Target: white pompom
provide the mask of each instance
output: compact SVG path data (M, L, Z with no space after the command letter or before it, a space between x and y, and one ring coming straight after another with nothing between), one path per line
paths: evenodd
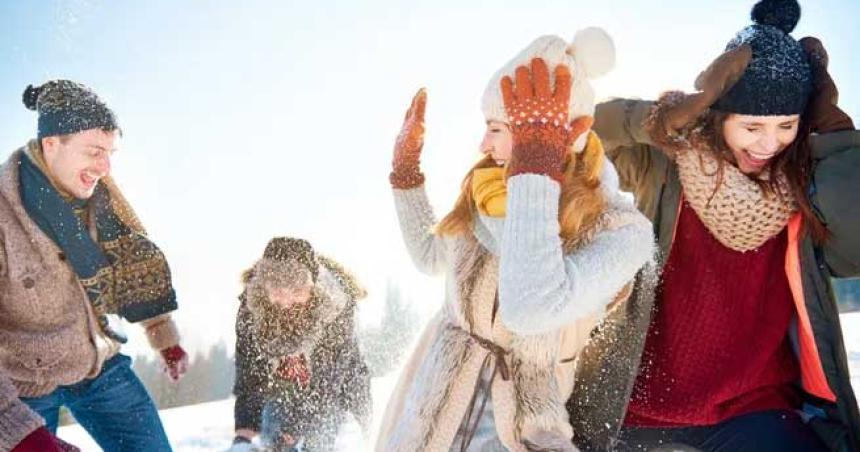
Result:
M572 54L575 60L589 79L597 78L611 71L615 64L615 48L613 40L607 32L601 28L595 27L590 27L578 31L575 35L573 42L568 49L568 53Z

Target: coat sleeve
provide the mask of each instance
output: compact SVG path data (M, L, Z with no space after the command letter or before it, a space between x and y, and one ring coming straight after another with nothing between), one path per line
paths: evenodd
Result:
M0 450L11 450L36 429L45 425L44 420L19 399L17 392L8 377L4 369L0 369Z
M595 122L593 128L602 141L607 156L612 162L618 173L622 190L634 193L638 199L642 198L645 190L654 185L656 178L662 178L669 162L665 154L657 148L643 125L655 103L651 101L624 99L616 99L596 105Z
M593 129L601 139L605 150L610 151L620 147L631 147L639 144L654 145L648 133L644 128L643 124L654 106L654 102L650 101L618 98L598 104L595 108L595 121L593 125Z
M6 370L0 367L0 450L11 450L26 437L36 429L45 425L44 420L19 399L18 393L7 374ZM0 278L5 278L7 265L6 261L5 244L0 236ZM7 301L0 298L0 307ZM4 341L0 341L0 348L5 348Z
M813 186L810 195L811 203L826 226L830 234L829 238L821 247L824 259L834 277L860 277L860 215L860 162L860 131L841 132L844 138L851 138L852 145L830 153L817 162L814 172Z
M243 300L238 312L236 323L236 337L235 366L236 376L233 393L236 397L234 409L235 430L246 429L254 431L260 431L262 413L264 402L265 385L267 384L268 370L265 358L261 354L257 346L259 341L255 336L251 327L250 313Z
M445 269L447 252L445 239L433 233L432 228L437 223L423 186L412 189L404 190L394 189L395 205L400 225L402 235L411 258L418 269L423 272L431 275L440 273Z
M631 219L618 227L598 233L590 243L568 255L563 253L558 216L559 185L546 176L529 174L511 177L508 181L508 206L500 257L499 312L505 325L518 334L539 334L554 330L605 308L626 284L632 280L639 268L651 259L654 250L652 230L649 221L637 211L629 200L625 215Z
M171 313L166 313L150 319L144 320L139 323L143 326L149 345L154 351L160 351L180 344L180 337L177 326L172 318Z
M340 399L347 411L351 412L362 428L369 431L372 416L371 379L370 372L361 354L357 340L353 336L345 346L348 352L344 358L347 363L344 372L344 380L340 388Z

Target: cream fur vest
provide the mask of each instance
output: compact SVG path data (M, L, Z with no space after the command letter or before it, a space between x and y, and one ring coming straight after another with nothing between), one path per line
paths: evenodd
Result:
M575 450L570 440L573 435L565 405L574 387L574 359L585 344L592 330L603 317L599 314L575 322L559 330L541 335L519 336L507 329L494 312L498 280L499 260L476 241L473 235L456 238L453 245L454 267L449 276L455 278L458 296L430 321L403 372L389 402L380 430L376 451L383 452L448 451L468 409L485 361L498 359L471 335L491 341L506 351L505 362L511 373L509 381L497 374L490 387L496 428L500 440L511 452L529 451L524 442L548 434L563 439ZM639 212L631 208L611 208L605 212L595 226L575 240L564 244L566 255L589 243L598 232L623 226L640 220ZM628 298L629 284L616 297L615 303Z

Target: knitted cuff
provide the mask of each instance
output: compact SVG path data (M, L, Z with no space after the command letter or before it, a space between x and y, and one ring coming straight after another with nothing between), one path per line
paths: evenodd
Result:
M178 331L176 326L169 313L144 322L145 332L150 346L155 350L160 351L178 344L180 339Z
M22 441L34 431L39 428L45 425L44 420L13 394L8 394L4 390L0 397L0 450L12 450Z
M671 157L680 150L688 149L692 146L690 141L692 130L699 121L694 121L683 128L673 133L669 131L667 124L668 114L684 100L687 95L680 91L670 91L661 95L657 102L653 105L648 115L643 122L643 128L657 147L658 147Z
M563 179L563 172L564 158L567 148L567 129L563 128L544 125L532 125L528 124L517 128L514 137L512 157L508 170L508 177L523 174L537 174L546 175L560 183Z
M424 175L418 167L412 167L410 168L395 168L390 174L389 179L393 188L398 189L411 189L423 185L425 181Z

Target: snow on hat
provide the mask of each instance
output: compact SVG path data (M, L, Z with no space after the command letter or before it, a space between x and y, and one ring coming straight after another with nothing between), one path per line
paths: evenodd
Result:
M609 72L615 65L615 48L612 39L605 30L595 27L589 27L576 32L572 43L553 35L539 37L499 70L490 80L485 90L482 100L482 110L487 121L508 122L500 87L500 81L505 76L514 77L516 68L523 65L528 66L531 60L538 57L543 59L549 68L551 83L555 83L554 68L561 64L567 65L571 72L573 80L568 112L570 120L583 116L593 116L595 105L595 94L588 80L600 77ZM577 141L577 151L581 151L585 143Z
M318 275L318 263L316 254L309 242L302 239L287 237L275 237L269 241L264 251L263 259L284 262L292 260L296 261L309 269L315 281Z
M761 0L752 8L751 17L755 23L743 29L726 45L726 50L731 50L748 43L752 50L752 58L740 79L712 106L716 109L733 113L753 115L786 115L803 113L812 89L812 74L806 55L801 46L789 33L794 29L800 18L800 6L796 0Z
M38 87L30 85L24 91L22 100L26 108L39 112L38 125L38 138L71 134L96 128L111 131L120 129L116 115L91 89L84 85L68 80L51 80Z

